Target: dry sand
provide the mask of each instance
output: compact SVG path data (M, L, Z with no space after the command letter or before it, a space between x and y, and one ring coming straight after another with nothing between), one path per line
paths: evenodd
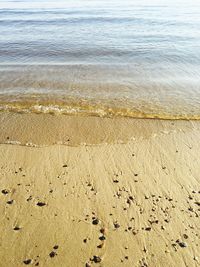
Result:
M200 121L171 121L119 118L112 119L89 117L77 117L25 114L2 114L0 116L1 127L0 136L0 203L0 267L15 267L28 265L45 267L94 266L116 267L121 266L141 267L176 266L200 266L200 128ZM17 139L21 144L30 143L40 146L32 147L13 144Z

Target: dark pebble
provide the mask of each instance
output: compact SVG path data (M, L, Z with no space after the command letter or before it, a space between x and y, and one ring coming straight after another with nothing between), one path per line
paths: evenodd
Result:
M99 220L100 219L97 218L93 219L92 224L94 225L98 225L99 224Z
M147 231L151 231L151 227L146 227L145 230Z
M20 230L20 227L16 226L12 229L16 231Z
M118 180L113 180L114 183L118 183L120 181Z
M188 235L187 234L183 234L183 237L186 239L188 239Z
M64 164L63 167L68 167L68 165L66 164Z
M105 228L101 228L100 231L100 233L105 234Z
M104 236L100 236L99 239L100 240L102 241L106 239L106 237Z
M23 263L27 265L31 264L32 259L31 261L31 259L26 259L28 260L24 260Z
M8 194L10 192L8 190L4 189L1 191L3 194Z
M53 250L52 252L50 252L49 256L52 258L56 256L56 254Z
M118 223L114 223L114 226L117 230L120 226L120 224Z
M183 248L187 247L187 243L183 242L180 242L178 243L181 248Z
M101 262L101 258L98 256L93 256L92 262L93 261L96 263L100 263Z
M55 250L59 248L58 244L57 246L56 244L53 248L54 250L55 248Z
M200 206L200 202L197 201L193 203L197 204L196 205Z
M13 200L10 200L6 202L7 204L11 205L13 202Z
M39 202L38 201L37 206L40 206L41 207L46 205L47 204L43 202Z

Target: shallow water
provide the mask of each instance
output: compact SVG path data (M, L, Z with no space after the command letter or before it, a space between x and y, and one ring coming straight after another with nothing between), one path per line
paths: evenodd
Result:
M200 119L200 2L194 1L173 1L169 0L157 1L121 1L117 0L105 1L87 1L83 0L73 1L29 1L12 0L0 2L0 110L6 110L30 112L76 113L106 116L115 116L175 118Z

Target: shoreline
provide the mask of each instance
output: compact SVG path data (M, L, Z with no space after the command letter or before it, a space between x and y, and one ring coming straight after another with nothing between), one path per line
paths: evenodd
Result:
M15 144L31 146L37 146L64 145L74 146L85 145L107 144L118 143L125 143L139 139L145 139L159 135L170 134L192 130L196 132L200 131L200 121L196 120L168 120L156 119L134 118L120 117L110 118L91 116L83 116L55 115L49 114L21 113L1 112L0 115L0 144Z

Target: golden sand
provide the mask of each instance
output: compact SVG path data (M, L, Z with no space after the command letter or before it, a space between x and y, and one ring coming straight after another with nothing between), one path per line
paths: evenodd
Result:
M28 265L45 267L94 266L114 267L123 266L133 267L184 266L200 266L200 174L200 121L175 121L117 118L113 119L105 118L70 116L59 116L28 114L1 113L0 118L1 129L0 134L0 226L1 230L0 241L0 267L15 267Z

